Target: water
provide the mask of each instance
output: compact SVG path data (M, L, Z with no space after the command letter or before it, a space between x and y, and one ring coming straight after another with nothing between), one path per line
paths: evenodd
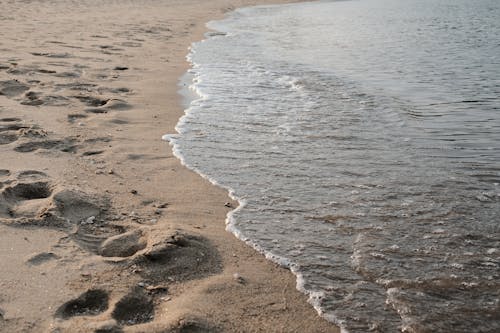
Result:
M228 219L228 229L275 261L292 268L298 278L298 287L310 296L310 302L322 316L350 332L500 332L500 3L495 0L365 0L337 2L322 2L241 9L221 21L211 23L207 39L192 46L193 87L201 98L193 101L177 127L179 134L167 136L184 163L229 190L242 204Z

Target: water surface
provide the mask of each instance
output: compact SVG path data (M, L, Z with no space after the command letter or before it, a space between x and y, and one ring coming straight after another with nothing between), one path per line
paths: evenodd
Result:
M214 31L203 41L192 45L193 87L201 98L192 102L178 126L178 135L167 136L184 163L232 192L242 205L228 218L228 229L275 261L290 267L297 275L300 289L310 295L310 301L320 314L350 332L500 332L500 2L493 0L365 0L338 2L323 2L241 9L220 21L209 24Z

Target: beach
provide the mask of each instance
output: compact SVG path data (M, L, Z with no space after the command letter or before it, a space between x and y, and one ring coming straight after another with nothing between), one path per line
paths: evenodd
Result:
M238 206L226 192L184 167L161 138L166 133L175 133L175 126L184 112L178 84L180 78L190 67L185 57L192 42L203 39L207 23L238 7L270 3L257 0L176 1L97 1L54 1L0 1L0 239L0 332L340 332L335 326L320 317L307 302L307 296L296 290L296 278L291 272L269 261L225 230L226 214Z

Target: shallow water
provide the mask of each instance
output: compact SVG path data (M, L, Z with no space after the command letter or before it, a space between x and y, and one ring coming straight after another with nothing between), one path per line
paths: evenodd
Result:
M191 53L193 87L201 98L193 101L177 127L179 134L166 136L184 163L231 192L243 204L228 218L228 229L272 259L290 267L298 276L299 288L310 295L310 301L323 316L350 332L500 332L500 3L493 0L466 1L462 0L364 0L257 7L238 10L222 21L209 23L212 31L204 41L194 44Z

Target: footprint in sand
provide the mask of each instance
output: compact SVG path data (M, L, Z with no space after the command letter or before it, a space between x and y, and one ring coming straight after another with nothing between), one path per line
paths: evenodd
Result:
M114 118L107 121L107 123L115 125L126 125L130 123L128 120L119 118Z
M2 191L4 198L8 201L14 202L48 198L52 194L52 190L49 182L43 181L38 181L34 182L22 182L8 187Z
M182 333L216 333L221 331L215 327L204 320L194 317L187 317L189 318L184 318L178 321L178 325L177 325L170 330L171 332Z
M25 67L15 66L7 70L7 74L8 73L12 75L26 75L34 72L35 70L31 67Z
M30 126L28 126L22 123L14 123L10 122L4 123L1 119L0 121L0 132L12 131L16 131L30 128Z
M38 68L36 71L39 73L44 74L55 74L58 72L54 70L42 69Z
M11 175L10 170L6 169L0 169L0 190L7 184L3 182L3 179ZM0 199L0 215L1 217L2 207L6 205L2 205L2 201Z
M122 333L124 332L122 328L118 326L114 320L110 320L109 322L100 322L96 328L95 327L94 333Z
M45 95L40 92L29 91L25 93L24 98L20 102L20 104L30 106L39 106L43 105L50 106L66 106L70 104L70 100L64 96L56 95Z
M0 95L3 95L10 98L17 96L23 93L28 90L29 90L29 86L17 80L7 80L5 81L0 81Z
M103 113L107 113L110 111L119 111L128 110L132 108L132 106L125 101L120 99L109 99L106 103L101 106L98 107L85 109L85 112L98 114Z
M50 199L48 199L52 193L52 186L48 181L40 180L31 181L19 180L11 181L9 185L1 189L0 194L0 222L10 224L13 222L21 220L37 218L40 212L44 210L50 203Z
M102 53L107 54L118 54L116 51L123 51L124 49L116 47L112 45L92 45L93 47L98 48L100 49ZM115 51L116 52L109 52L111 51Z
M82 249L93 253L100 254L101 245L107 240L121 234L126 233L126 229L120 225L110 223L107 214L109 207L109 201L104 197L93 194L92 195L73 189L64 189L54 194L52 198L53 211L51 213L68 222L72 225L76 227L70 235L74 242L79 245ZM136 245L137 249L141 245Z
M86 151L82 153L82 156L94 156L99 155L104 153L104 151L102 150L88 150L90 151Z
M73 138L57 139L47 139L48 133L35 125L30 126L24 123L20 122L18 118L4 118L0 120L0 145L6 145L17 141L21 139L24 141L16 146L13 150L22 153L32 152L41 149L52 150L56 150L64 152L76 152L77 148L77 140Z
M97 254L101 254L101 247L107 240L125 232L125 228L119 225L111 224L105 221L103 222L94 222L96 219L90 219L87 224L86 220L80 225L78 226L76 231L71 234L72 239L84 250Z
M120 45L127 47L142 47L143 44L139 42L133 42L127 41L129 42L122 42Z
M25 130L29 128L29 126L22 124L18 118L2 118L0 121L0 145L5 145L9 144L18 140L20 136L19 131L21 130Z
M112 138L108 136L106 137L97 137L86 139L85 138L84 143L89 144L104 143L108 143L112 141Z
M66 319L76 316L94 316L99 314L107 310L108 308L109 297L107 292L103 290L99 289L92 289L87 291L82 294L77 298L69 301L62 305L56 312L55 316L59 318Z
M136 256L130 260L124 261L120 264L127 272L133 266L144 279L139 286L134 287L117 301L108 313L108 293L100 289L90 289L78 297L63 304L56 312L55 317L67 320L77 316L94 316L105 312L106 316L110 315L112 319L103 321L104 317L97 323L93 323L92 332L122 332L124 327L148 323L155 319L155 300L159 297L163 297L168 291L167 283L175 279L200 278L200 272L210 274L221 270L220 259L214 247L204 238L177 231L173 231L165 237L163 231L152 238L150 232L145 229L135 229L108 238L99 246L99 253L104 256L123 257ZM172 321L167 332L197 332L212 333L218 332L216 327L197 317L186 317ZM140 255L136 252L142 250L146 251ZM149 241L150 246L146 247Z
M130 293L126 295L116 303L114 310L113 308L112 317L121 325L133 325L148 322L154 320L154 306L152 298L141 288L138 287L133 289Z
M100 246L98 251L101 256L106 257L128 257L133 255L139 251L144 249L147 245L147 239L144 230L140 229L136 229L114 236L110 237L103 242Z
M41 265L46 262L59 259L60 257L55 254L56 253L48 252L45 252L34 255L26 260L26 263L31 266L36 266Z
M110 99L109 98L105 98L105 99L88 95L79 95L75 96L71 96L77 99L81 102L88 106L94 107L98 107L106 105Z
M147 290L139 287L135 287L126 295L117 302L111 314L112 318L121 326L128 326L150 322L154 319L155 315L153 298ZM204 320L191 316L192 317L183 318L177 321L167 332L192 333L214 333L219 331L218 329Z
M15 178L8 180L12 172L6 169L0 169L0 177L8 179L2 182L0 189L0 223L13 226L21 226L58 227L68 231L71 239L84 250L105 256L128 257L145 248L147 243L144 232L138 229L130 232L123 226L108 222L109 200L96 194L90 194L71 188L61 188L52 184L49 178L45 173L35 170L26 170L17 173Z
M32 52L31 54L34 56L46 57L51 58L71 58L72 56L71 54L67 53L55 53L37 52Z
M90 194L74 189L62 189L53 194L53 203L54 209L57 214L70 222L71 224L76 225L86 220L91 217L93 217L97 220L103 218L106 210L107 212L109 205L107 198L94 194Z
M128 94L132 92L129 88L127 88L123 87L119 88L100 87L96 90L101 94L107 93L120 94Z
M181 279L186 280L203 276L207 276L221 271L222 267L220 256L214 246L209 241L202 237L183 233L179 231L172 231L170 234L152 235L149 240L150 245L146 252L135 257L130 263L139 268L141 277L155 284L166 282L172 279L179 280Z
M60 186L54 186L46 174L40 171L32 170L18 172L15 178L4 181L4 187L0 189L0 223L14 226L19 225L43 226L73 228L90 218L103 220L109 205L106 199L97 195L90 195L74 189L60 189ZM123 232L125 230L121 229L106 233L102 240ZM99 228L104 230L107 228Z
M87 83L75 82L74 83L70 83L58 84L55 85L56 90L60 90L67 89L73 91L80 91L91 92L95 90L97 86L96 84Z
M73 153L77 151L77 140L73 138L66 138L61 140L36 140L30 141L20 144L13 149L16 151L22 153L27 153L39 150L39 149L52 150L57 150L57 151Z
M18 139L18 135L17 134L5 133L0 133L0 145L4 145L9 144L17 140Z
M62 72L53 74L53 76L60 78L78 78L81 76L81 72L77 71L70 72L66 71L67 72Z
M112 319L93 326L101 326L91 331L98 332L122 332L121 326L127 326L151 322L154 318L154 305L152 297L142 288L136 287L123 297L115 304L111 314ZM96 316L106 311L109 306L109 294L105 290L99 289L90 289L74 299L67 302L58 308L55 314L55 318L60 318L66 320L76 316Z
M96 84L83 82L74 82L72 83L64 83L56 84L54 87L56 91L65 90L75 91L85 93L95 93L100 95L109 94L109 93L114 94L120 95L129 94L133 92L128 88L124 87L112 88L114 87L100 87ZM87 103L87 95L78 95L76 96L71 96L71 97L79 99L84 103ZM96 97L92 97L98 100L102 100L103 99ZM90 106L101 106L99 105L87 105ZM106 99L107 102L110 99Z
M88 115L84 114L69 114L67 117L69 123L74 123L75 121L83 119L88 118Z
M17 179L20 180L28 180L47 179L48 177L49 176L45 173L41 171L33 170L26 170L17 173Z
M35 74L57 74L56 70L41 68L35 65L32 65L28 66L16 66L10 67L6 72L12 75L27 75L31 76Z
M7 117L5 118L0 118L0 122L20 122L21 120L20 118L12 117Z
M30 91L26 93L24 97L25 97L21 102L22 105L38 106L44 104L43 100L40 99L40 93Z

